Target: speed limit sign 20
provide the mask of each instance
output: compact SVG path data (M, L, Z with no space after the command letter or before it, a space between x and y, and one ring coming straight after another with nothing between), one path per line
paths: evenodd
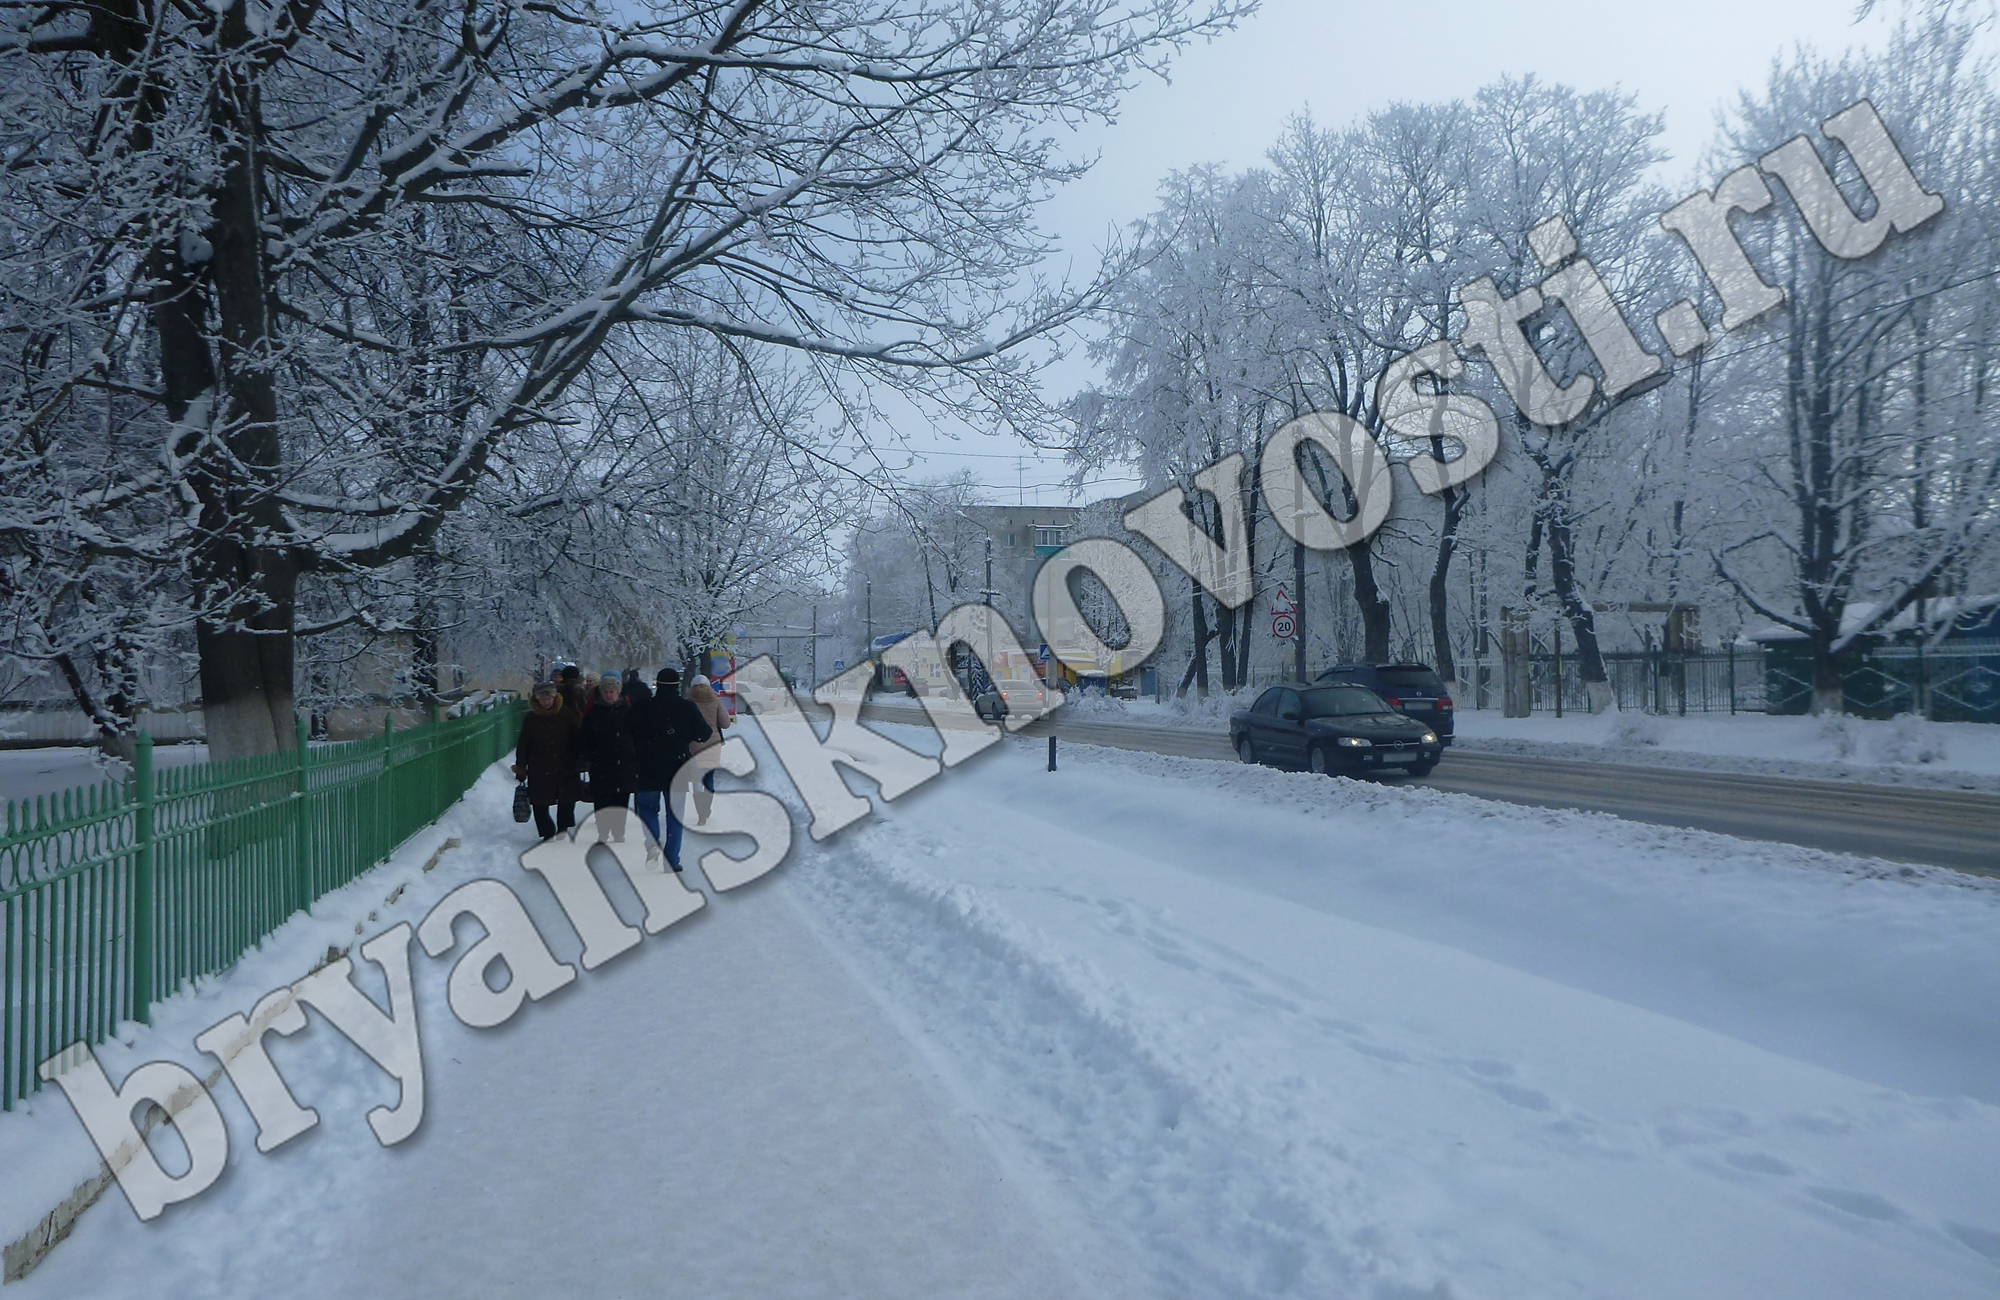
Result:
M1293 615L1288 613L1274 615L1272 619L1272 633L1275 638L1281 640L1290 640L1295 634L1295 624Z

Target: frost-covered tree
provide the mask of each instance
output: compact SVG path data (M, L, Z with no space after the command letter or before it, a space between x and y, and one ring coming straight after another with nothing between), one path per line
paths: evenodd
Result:
M1712 554L1718 571L1757 614L1804 634L1813 654L1813 710L1838 713L1844 703L1839 655L1857 640L1932 597L1967 593L1972 562L2000 526L2000 408L1995 401L1995 325L2000 322L2000 112L1991 60L1974 56L1975 26L1935 6L1926 16L1901 23L1886 50L1833 60L1802 50L1733 108L1719 153L1731 162L1763 157L1781 195L1759 218L1743 220L1743 235L1763 278L1784 295L1760 330L1716 347L1728 383L1758 395L1762 416L1736 425L1734 442L1717 448L1734 507L1720 524ZM1872 252L1856 243L1837 256L1825 238L1882 209L1847 152L1816 128L1865 96L1888 125L1920 186L1943 199L1943 208L1901 234L1876 221ZM1816 232L1800 201L1826 177L1840 188ZM1787 161L1771 155L1794 138Z
M1240 12L1233 0L707 1L640 5L243 0L211 5L53 0L10 7L0 45L0 205L8 225L0 256L10 359L0 400L0 532L13 617L43 623L36 655L117 659L177 602L194 645L211 746L219 757L291 744L295 642L312 586L420 560L528 432L573 413L572 390L621 330L679 331L772 345L806 356L829 391L862 379L984 412L1035 404L1014 345L1086 309L1096 291L1020 292L1020 277L1046 249L1031 220L1036 200L1074 172L1042 125L1108 113L1131 73Z
M1078 432L1068 456L1079 481L1107 462L1131 462L1153 493L1180 488L1190 523L1218 545L1227 543L1225 517L1233 508L1243 520L1242 546L1254 571L1268 556L1259 551L1260 492L1254 466L1264 436L1297 408L1289 392L1255 239L1274 219L1275 194L1264 172L1232 178L1205 166L1168 178L1159 210L1138 228L1145 268L1122 285L1111 308L1112 326L1094 348L1105 364L1106 386L1075 403ZM1233 690L1243 679L1251 649L1248 609L1231 607L1183 576L1172 582L1186 590L1191 652L1179 688L1208 692L1209 642L1219 642L1222 686ZM1243 457L1238 475L1195 481L1205 469L1234 455Z

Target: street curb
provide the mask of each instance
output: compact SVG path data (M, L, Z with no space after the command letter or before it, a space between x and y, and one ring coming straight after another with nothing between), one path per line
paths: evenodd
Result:
M117 1177L110 1163L101 1159L97 1173L78 1185L73 1192L25 1234L0 1248L0 1285L17 1282L33 1271L72 1231L80 1216L100 1199ZM149 1108L138 1129L142 1139L152 1133L161 1122L171 1119L167 1111L156 1105ZM451 836L423 863L421 871L430 872L446 852L459 846L459 839ZM314 972L348 955L348 948L330 948L314 967ZM213 1091L220 1083L225 1071L219 1066L202 1081L202 1088ZM385 905L396 903L404 889L400 885L385 900ZM267 1016L275 1017L282 1009L273 1007Z
M77 1186L75 1190L33 1228L19 1238L0 1249L0 1285L18 1281L30 1274L54 1248L70 1234L81 1215L98 1201L115 1180L115 1174L109 1162L101 1160L97 1173ZM168 1113L158 1105L148 1109L139 1129L142 1138L151 1134L160 1123L169 1119ZM219 1084L224 1071L219 1066L203 1082L204 1088L212 1089Z

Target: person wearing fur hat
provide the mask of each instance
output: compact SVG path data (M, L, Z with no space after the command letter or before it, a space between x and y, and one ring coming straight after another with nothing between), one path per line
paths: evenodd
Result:
M574 803L583 796L576 770L580 749L581 719L567 707L555 682L542 682L535 687L517 741L513 771L517 778L526 780L537 833L545 840L575 827Z

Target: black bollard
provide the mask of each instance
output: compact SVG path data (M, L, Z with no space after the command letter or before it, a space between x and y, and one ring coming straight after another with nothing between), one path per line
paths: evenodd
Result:
M1057 770L1057 737L1052 733L1049 737L1048 760L1048 771L1053 772Z

